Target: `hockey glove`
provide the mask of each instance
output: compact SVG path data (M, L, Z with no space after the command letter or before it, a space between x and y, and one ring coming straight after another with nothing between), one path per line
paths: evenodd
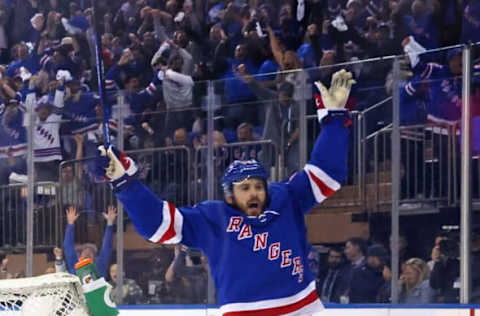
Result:
M96 161L95 172L97 175L102 176L111 184L113 190L117 191L131 179L136 177L138 169L134 161L123 152L121 152L112 146L107 149L103 145L98 147L98 154L99 156Z
M351 88L355 81L352 77L352 74L343 69L333 74L330 87L328 90L320 81L315 81L315 85L318 89L321 97L316 99L317 110L317 114L319 122L322 123L323 119L328 115L333 116L338 115L345 116L346 113L345 106L348 100Z

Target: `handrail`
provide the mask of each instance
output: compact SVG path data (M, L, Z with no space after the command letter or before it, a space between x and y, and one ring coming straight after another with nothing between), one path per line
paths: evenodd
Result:
M361 111L363 115L364 115L372 110L373 110L387 102L393 99L393 97L391 96L373 105L362 111Z
M385 126L379 130L374 132L371 134L365 137L365 141L369 140L374 137L375 137L380 134L386 132L392 128L392 124L387 124L389 125Z

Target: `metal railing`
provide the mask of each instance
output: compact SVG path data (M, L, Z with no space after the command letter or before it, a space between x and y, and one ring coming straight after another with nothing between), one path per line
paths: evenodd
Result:
M420 208L444 206L459 206L459 177L457 128L430 125L401 126L401 150L402 172L400 201L404 206ZM80 213L85 215L79 224L85 226L98 224L98 220L109 205L116 205L116 200L107 184L94 178L89 170L92 158L61 162L59 170L59 183L36 183L34 243L36 247L61 245L65 223L64 210L70 205L75 205ZM392 180L390 174L390 142L392 129L389 125L365 137L365 111L352 113L352 128L350 148L349 172L346 185L351 186L355 194L335 201L335 207L359 206L366 211L386 210L391 203L388 185ZM129 155L136 160L140 168L140 177L156 194L180 206L193 204L206 199L205 177L207 165L207 146L200 146L195 151L185 146L175 146L128 151ZM215 199L222 199L222 192L219 181L226 167L235 159L257 158L270 169L270 180L277 181L289 175L285 147L279 148L270 140L223 144L214 149ZM25 239L25 221L26 185L14 184L0 187L0 247L23 246ZM473 159L473 192L474 202L480 202L480 160L476 155ZM316 123L317 115L307 116L309 136L308 149L312 148L321 126ZM87 241L86 229L79 228L76 237L79 242ZM386 100L375 105L386 104Z
M11 184L9 185L0 186L0 247L7 248L17 248L21 249L25 247L26 239L26 214L27 210L26 206L27 190L26 184ZM35 183L34 210L33 240L37 248L42 248L57 244L60 238L58 222L59 215L57 202L58 198L58 184L53 182L39 182Z
M400 127L401 149L399 154L401 158L401 182L400 202L407 208L417 209L434 208L441 206L452 206L456 204L455 197L456 191L456 172L457 168L455 139L457 134L456 126L442 126L430 124L423 125L405 126ZM391 203L391 191L382 187L392 182L390 174L391 153L390 144L392 129L390 125L368 136L365 141L367 147L371 141L373 145L373 167L374 185L371 190L374 194L374 211L379 211L382 207Z
M278 181L285 172L281 171L285 168L284 161L277 147L271 140L228 143L218 146L214 148L213 162L214 170L214 186L215 190L214 195L214 199L223 199L223 192L219 182L223 173L228 165L235 160L258 159L269 171L270 175L269 179L273 181ZM197 203L207 198L207 186L205 182L207 169L207 146L200 146L195 150L194 161L193 181L191 188L193 191L193 201Z
M97 179L90 171L90 166L93 162L93 158L84 158L84 159L64 161L60 164L59 187L59 208L63 213L68 206L75 205L79 213L87 216L81 216L76 224L76 242L88 242L88 226L96 226L102 217L101 213L106 211L108 205L116 205L117 201L107 183L101 179ZM155 148L127 151L128 155L137 162L139 169L139 178L157 195L179 206L191 203L190 189L192 164L191 157L191 150L185 146L172 146L170 147ZM61 221L60 230L60 235L63 236L63 230L66 224Z

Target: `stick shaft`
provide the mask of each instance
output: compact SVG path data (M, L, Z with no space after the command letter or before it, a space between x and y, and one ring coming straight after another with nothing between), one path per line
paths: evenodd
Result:
M103 128L104 142L107 149L110 144L109 124L110 114L110 109L106 101L103 61L103 52L102 48L101 39L98 27L99 16L98 15L98 11L96 8L96 1L92 0L93 16L93 26L95 47L96 67L98 86L99 94L101 105L103 112Z

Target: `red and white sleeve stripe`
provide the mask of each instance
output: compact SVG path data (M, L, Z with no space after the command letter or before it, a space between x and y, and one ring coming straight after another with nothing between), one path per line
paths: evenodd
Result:
M406 92L411 96L415 96L414 95L416 91L416 90L413 86L411 82L409 82L405 87Z
M154 95L157 89L153 82L151 83L150 83L148 87L146 89L147 93L151 95Z
M163 220L160 226L157 230L149 239L151 241L155 243L175 244L181 242L182 238L183 216L180 212L172 203L164 201L163 203L162 216Z
M307 173L314 196L317 203L321 203L327 198L334 194L341 186L337 181L332 178L320 168L314 165L310 164L306 164L304 168L305 172Z

